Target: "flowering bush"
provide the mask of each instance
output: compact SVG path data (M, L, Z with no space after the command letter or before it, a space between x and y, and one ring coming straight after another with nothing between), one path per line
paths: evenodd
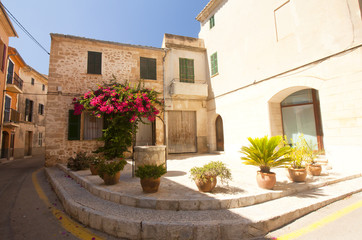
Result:
M106 128L104 129L104 133L101 139L105 142L104 146L97 149L96 153L103 153L107 159L112 159L118 157L123 157L123 154L132 144L133 135L136 131L138 122L143 118L147 118L151 122L155 120L160 111L155 106L162 106L162 102L156 98L159 93L153 90L142 87L140 82L137 86L131 86L128 84L121 84L111 80L111 83L98 86L98 90L86 92L83 96L73 99L74 109L74 114L81 114L83 110L91 111L94 116L104 119Z

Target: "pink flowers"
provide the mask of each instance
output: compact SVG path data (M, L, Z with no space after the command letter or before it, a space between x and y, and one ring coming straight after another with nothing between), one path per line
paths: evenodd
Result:
M139 87L132 87L119 84L115 84L107 86L99 86L97 90L87 92L78 99L73 99L75 114L81 114L82 111L87 110L92 111L95 116L100 117L107 115L119 114L128 118L130 122L134 122L139 118L144 117L151 121L154 121L159 112L155 105L162 105L162 102L157 99L157 95L158 93L148 89L142 89Z

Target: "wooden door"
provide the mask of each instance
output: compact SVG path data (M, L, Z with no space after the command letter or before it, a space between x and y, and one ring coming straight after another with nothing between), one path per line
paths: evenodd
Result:
M26 131L25 142L25 153L24 151L25 156L31 156L32 154L32 139L33 133L30 131Z
M224 141L223 126L223 122L221 116L218 116L215 123L216 131L216 139L217 151L224 151Z
M169 111L168 114L168 147L169 153L192 153L197 152L196 139L196 111Z

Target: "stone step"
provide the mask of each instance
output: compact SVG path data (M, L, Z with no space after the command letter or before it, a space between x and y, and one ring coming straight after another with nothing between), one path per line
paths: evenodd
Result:
M65 174L73 179L92 194L103 199L119 204L132 207L165 210L181 211L209 210L230 209L244 207L280 198L308 190L315 189L332 184L362 176L362 174L356 174L332 177L324 176L320 177L324 181L312 181L300 184L298 183L288 183L287 187L278 189L277 187L273 190L269 191L265 190L261 190L257 193L240 196L229 195L222 198L213 198L212 195L203 195L197 198L181 196L179 199L163 198L152 197L146 194L134 195L131 193L123 192L119 192L119 187L117 185L107 188L103 184L98 176L90 176L88 173L71 171L64 165L58 164L58 168L62 170ZM93 181L94 177L99 181ZM131 184L129 181L125 184ZM180 189L175 189L176 192ZM316 180L318 177L314 177Z
M136 208L122 205L96 197L57 168L45 168L48 178L68 214L85 225L118 237L130 239L216 239L249 239L253 237L261 236L306 214L333 202L342 199L348 195L362 191L362 181L361 177L298 193L252 206L230 209L191 211L174 211Z

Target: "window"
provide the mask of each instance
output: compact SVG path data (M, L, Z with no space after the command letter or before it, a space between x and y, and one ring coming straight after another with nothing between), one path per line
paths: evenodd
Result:
M102 137L103 121L103 119L95 117L89 112L84 112L84 122L83 126L84 134L83 139L85 140L89 140L96 139Z
M43 83L42 87L42 91L45 91L45 85Z
M211 16L209 21L210 23L210 29L214 27L215 25L215 21L214 14L212 17Z
M5 70L6 54L6 46L1 40L0 42L0 67L2 72L6 71Z
M44 115L44 105L43 104L39 104L38 108L38 112L40 115Z
M90 140L99 138L102 136L103 124L103 119L99 118L97 118L90 113L91 112L84 112L83 115L83 123L81 120L81 115L74 115L74 110L69 110L68 133L68 140ZM83 134L81 137L81 130L83 127Z
M81 115L74 115L74 110L69 110L68 123L68 140L80 140L80 131Z
M94 52L88 51L88 58L87 73L90 74L101 74L102 58L102 53L98 52Z
M33 108L33 101L28 99L26 99L25 108L25 121L32 122Z
M157 80L157 78L156 59L152 58L147 58L141 57L140 60L140 78L143 79L148 79Z
M10 118L11 104L11 99L10 97L6 95L5 98L4 114L4 122L10 122Z
M34 85L35 81L34 78L31 78L31 85Z
M211 55L211 74L212 76L218 73L218 65L217 56L217 52L215 52L215 53Z
M180 82L186 82L193 83L194 81L194 61L193 59L179 58L179 64L180 78Z
M41 146L42 146L43 138L43 134L40 132L39 131L38 138L38 145Z

